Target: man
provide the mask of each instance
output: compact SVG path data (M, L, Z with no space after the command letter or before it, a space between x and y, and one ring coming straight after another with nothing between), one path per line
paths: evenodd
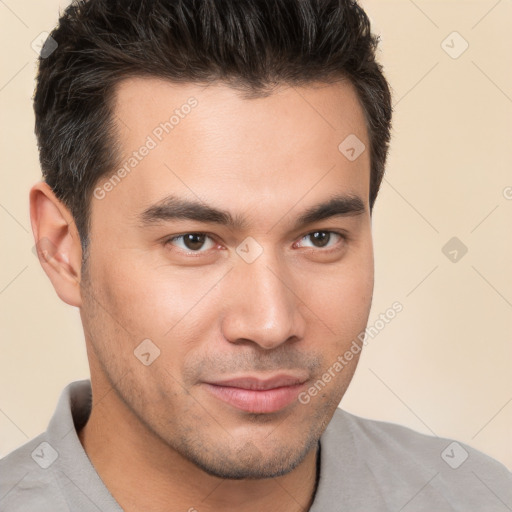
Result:
M502 465L465 445L422 435L400 426L358 418L337 408L357 367L373 293L372 210L383 174L390 134L391 102L388 86L375 57L376 43L362 8L348 0L315 1L91 0L69 6L42 50L35 98L36 128L44 177L30 192L31 220L40 260L60 299L80 309L92 379L73 383L65 389L47 431L1 460L0 508L4 511L222 511L375 510L498 511L512 508L512 477Z

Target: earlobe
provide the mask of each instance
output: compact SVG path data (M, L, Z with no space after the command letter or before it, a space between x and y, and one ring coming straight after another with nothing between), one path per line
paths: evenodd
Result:
M48 276L58 296L67 304L77 307L81 307L80 283L80 275L82 252L79 235L71 213L68 209L55 195L47 183L43 181L34 185L30 191L30 215L33 234L40 263Z

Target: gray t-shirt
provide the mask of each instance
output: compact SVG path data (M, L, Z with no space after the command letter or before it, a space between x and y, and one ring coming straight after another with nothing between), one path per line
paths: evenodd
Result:
M345 511L442 512L512 512L512 474L500 463L466 445L445 439L423 435L402 426L360 418L338 408L320 440L321 452L320 479L311 512ZM87 421L91 406L91 389L89 380L73 382L65 388L46 432L12 452L0 461L0 512L122 512L121 508L106 488L84 451L76 433Z

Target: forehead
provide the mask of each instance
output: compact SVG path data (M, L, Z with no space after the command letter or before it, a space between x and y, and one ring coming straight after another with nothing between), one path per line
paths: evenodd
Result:
M186 83L180 84L154 78L130 78L122 81L116 86L114 113L123 142L130 146L137 143L141 135L153 134L158 140L160 134L167 139L183 140L189 131L202 136L201 143L211 142L217 144L221 141L225 147L251 147L251 142L269 142L273 151L279 148L289 153L291 143L298 141L304 143L304 150L316 146L329 132L335 139L351 130L359 131L358 136L362 139L367 137L364 125L364 115L353 86L346 80L330 84L320 83L299 87L282 84L267 96L246 99L242 93L220 82L204 85ZM164 129L164 134L159 133L158 127L170 122L173 132ZM297 153L301 153L301 148L295 148ZM193 119L184 124L186 118ZM158 141L165 145L167 141ZM288 139L290 144L283 144ZM222 137L229 134L230 138Z
M246 99L237 91L224 84L216 83L205 86L194 84L178 84L154 78L134 78L121 81L116 90L114 112L120 146L118 167L99 182L99 186L111 181L106 199L100 207L115 207L118 213L133 215L170 194L199 198L211 204L241 210L252 211L252 215L271 216L270 208L277 202L291 206L307 194L312 202L315 197L324 199L327 192L360 196L367 205L370 167L369 151L363 151L357 159L351 160L343 153L344 141L359 144L357 151L369 145L364 115L356 94L350 83L316 84L305 87L281 86L268 96ZM252 207L260 204L259 212Z

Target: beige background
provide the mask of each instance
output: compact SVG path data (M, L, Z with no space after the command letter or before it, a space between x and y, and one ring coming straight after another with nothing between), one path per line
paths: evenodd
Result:
M353 383L342 404L348 410L367 417L400 423L422 432L458 439L486 452L512 468L512 272L511 268L512 170L512 4L511 0L447 1L419 0L368 0L363 3L382 38L381 58L394 91L395 112L393 141L387 173L373 216L377 278L370 325L397 300L405 308L367 345ZM42 31L50 31L66 1L48 0L1 0L0 5L1 62L0 91L1 124L0 141L1 174L0 207L1 258L0 273L0 456L44 430L63 387L70 381L89 376L78 310L60 302L34 254L28 207L28 188L41 177L33 128L32 96L36 54L30 44ZM454 264L441 250L451 237L457 237L469 251ZM454 31L470 45L457 59L447 54L442 45L455 56L463 49L464 41Z

